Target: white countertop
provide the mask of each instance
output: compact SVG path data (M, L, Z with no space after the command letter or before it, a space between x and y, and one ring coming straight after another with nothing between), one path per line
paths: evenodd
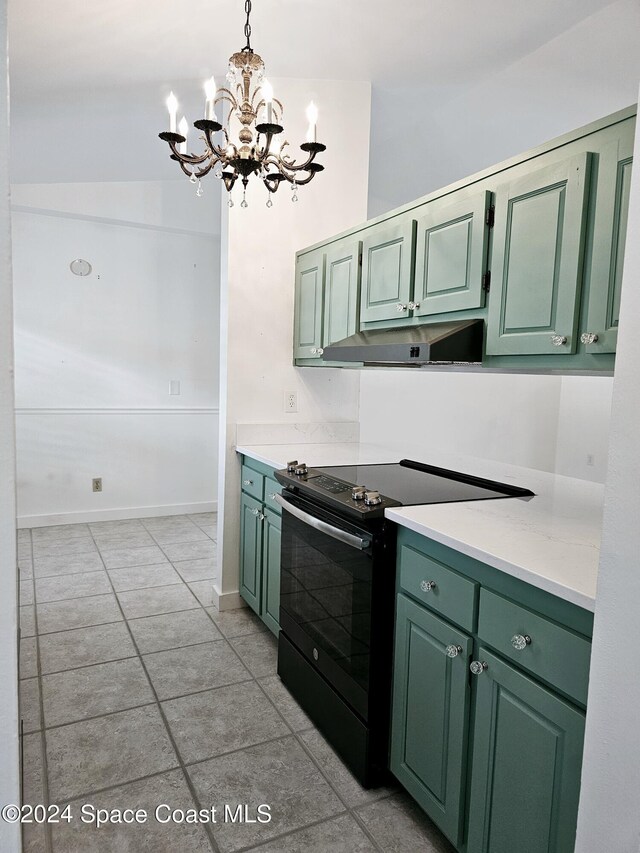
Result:
M397 452L376 445L353 442L334 442L332 443L316 443L252 445L237 446L236 451L275 468L284 468L291 459L305 462L311 467L366 464L380 464L397 462L400 458Z
M484 459L429 452L419 461L526 487L535 492L535 497L528 499L517 498L415 506L386 510L386 518L588 610L594 611L599 555L604 489L602 485ZM315 467L321 466L397 462L401 457L400 452L377 446L355 443L237 446L237 451L276 468L284 467L289 459L297 459Z

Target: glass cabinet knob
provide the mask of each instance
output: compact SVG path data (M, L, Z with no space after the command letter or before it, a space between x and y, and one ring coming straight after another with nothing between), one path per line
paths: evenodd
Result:
M472 661L470 665L470 669L471 673L475 675L479 675L483 673L488 667L487 662L483 661Z
M456 657L463 652L463 648L458 645L451 644L446 647L446 655L451 658L455 658Z
M410 301L408 304L409 309L412 310L418 310L420 306L419 302Z
M589 332L583 332L580 339L582 344L593 344L598 342L599 337L597 333Z
M423 592L427 592L435 590L436 586L436 581L428 581L424 580L420 582L420 587Z
M399 313L403 312L407 310L407 305L402 303L397 303L396 308L397 312Z
M563 346L567 344L568 340L566 336L558 335L551 335L551 341L552 345L558 347Z
M527 635L515 634L511 639L511 643L514 649L518 650L522 650L531 644L531 637Z

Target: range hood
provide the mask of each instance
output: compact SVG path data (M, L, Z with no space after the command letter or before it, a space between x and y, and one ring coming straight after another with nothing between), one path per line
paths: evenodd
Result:
M366 366L421 366L431 364L461 364L480 363L482 359L483 335L483 319L419 325L390 329L381 329L362 331L324 348L322 359L329 361L362 363Z

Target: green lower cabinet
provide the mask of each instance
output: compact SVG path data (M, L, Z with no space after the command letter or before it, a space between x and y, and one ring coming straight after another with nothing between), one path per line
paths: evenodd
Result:
M481 647L478 658L488 666L476 679L477 687L473 736L467 853L571 853L574 849L584 730L584 713Z
M273 469L246 456L242 468L240 515L240 551L239 555L240 573L239 589L242 597L277 637L279 631L281 510L276 498L281 491L281 485L275 480Z
M262 550L262 503L244 492L241 495L240 538L240 591L242 596L259 616L261 611L261 592L260 585Z
M464 825L464 792L467 758L467 740L470 692L468 662L472 648L472 638L399 593L397 597L397 614L391 756L391 770L438 826L456 846L461 842Z
M262 619L274 634L279 635L280 575L281 525L281 516L267 508L264 513L262 547Z

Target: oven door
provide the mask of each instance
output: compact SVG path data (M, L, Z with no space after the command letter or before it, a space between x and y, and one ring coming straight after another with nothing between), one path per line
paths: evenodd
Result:
M372 598L373 536L372 532L335 514L316 503L285 491L277 499L283 508L282 523L280 625L283 632L341 696L367 722L369 694Z

